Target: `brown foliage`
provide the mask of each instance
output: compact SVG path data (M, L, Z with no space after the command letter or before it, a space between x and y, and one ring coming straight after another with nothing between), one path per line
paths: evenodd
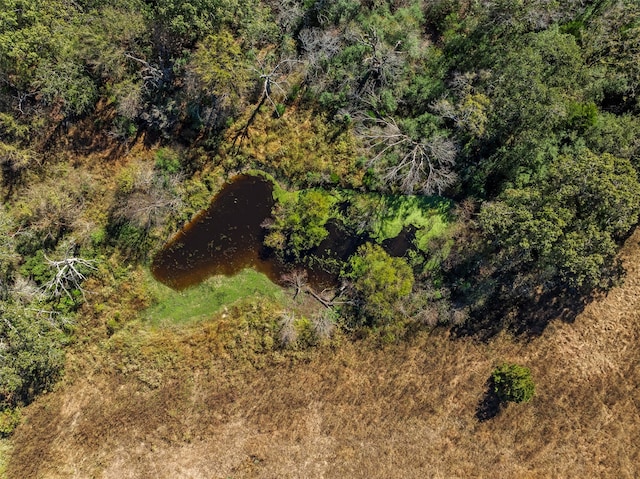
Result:
M151 164L142 164L140 169L134 172L130 182L121 187L121 194L114 213L116 219L126 221L142 229L147 230L164 224L170 214L175 212L183 203L175 191L181 179L176 175L164 176L154 170Z
M140 333L136 350L148 358L129 372L109 366L110 355L92 368L87 366L58 391L42 398L26 411L27 420L16 432L8 476L21 478L148 477L348 477L352 478L457 477L519 478L542 477L594 477L629 478L638 476L640 421L638 398L640 343L639 300L640 268L637 264L639 232L629 240L623 254L629 272L626 284L590 305L574 324L553 323L538 340L519 344L503 334L484 346L468 339L452 341L444 331L417 335L407 343L379 349L364 342L342 344L338 349L319 349L303 362L276 356L262 365L229 358L223 338L233 336L233 324L219 319L184 332ZM536 379L539 394L526 406L510 405L493 418L480 423L475 415L492 368L503 360L527 363ZM139 382L140 373L154 364L154 382Z

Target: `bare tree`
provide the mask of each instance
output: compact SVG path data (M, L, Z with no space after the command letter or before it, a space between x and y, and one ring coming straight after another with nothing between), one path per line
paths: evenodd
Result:
M148 230L163 223L171 212L175 211L181 206L182 202L175 192L180 182L180 175L174 175L164 176L153 170L150 164L137 172L132 190L123 198L115 211L115 217L129 222L138 227Z
M238 141L248 137L248 132L258 113L263 104L268 101L272 105L274 113L278 118L282 115L278 104L286 100L288 95L286 90L289 86L289 76L293 73L295 65L301 63L299 60L291 58L285 58L272 67L269 66L269 61L258 60L258 67L253 69L262 83L262 88L259 101L246 123L236 134L233 141L233 147Z
M259 61L259 68L253 68L262 82L262 92L259 106L263 104L266 100L273 106L275 115L280 118L280 113L275 101L285 101L288 95L285 89L289 86L288 78L293 70L293 66L300 63L300 61L292 58L287 58L280 61L271 69L266 62Z
M280 329L279 333L281 345L285 347L291 346L297 342L298 338L298 333L295 327L295 313L288 311L286 311L281 314L279 322L280 324Z
M348 91L351 103L367 102L379 96L381 89L393 85L400 75L404 64L403 54L401 50L402 42L399 41L392 45L385 42L373 27L365 31L356 27L350 27L345 30L334 28L323 29L313 28L307 28L300 31L298 38L303 49L305 62L307 66L306 79L310 84L317 86L319 90ZM331 59L347 46L361 45L362 56L358 59L359 65L353 75L329 75L329 64ZM337 82L329 87L326 82Z
M34 281L21 275L17 275L10 288L12 297L17 300L22 304L28 304L42 297L42 292Z
M437 135L427 139L415 139L400 128L393 118L372 118L365 115L356 115L357 124L355 133L363 140L366 150L371 156L369 160L369 166L379 171L381 179L387 184L396 185L404 194L412 194L418 192L428 195L441 194L443 190L454 183L457 177L453 169L455 164L456 150L455 144L450 139Z
M348 40L366 46L370 53L362 59L363 72L353 94L356 98L367 99L371 97L376 97L381 88L393 84L398 77L404 62L401 57L402 53L399 49L402 43L399 40L395 45L391 46L385 43L379 36L375 29L370 29L367 33L357 32L347 32L346 36Z
M306 270L297 269L290 272L286 273L282 275L282 280L286 286L291 287L295 290L294 299L298 296L300 292L304 292L308 287L307 283L308 275Z
M139 72L141 78L145 86L149 90L156 88L161 85L164 75L165 77L163 70L158 66L152 64L146 60L135 56L128 52L123 53L126 58L139 64L141 68Z
M313 330L316 337L321 340L329 338L334 333L336 326L335 318L336 314L333 309L324 309L312 317Z
M338 53L342 47L342 40L340 32L336 29L330 30L324 30L315 28L302 29L298 36L303 50L305 54L305 58L307 65L307 79L315 83L322 83L321 78L325 72L323 64L329 60Z
M303 2L299 0L278 0L274 1L266 1L274 15L276 21L280 27L284 32L288 32L294 29L299 23L304 15L304 8L302 4Z
M54 298L59 298L65 294L71 299L73 299L71 291L75 289L79 290L84 297L85 291L82 287L82 284L87 278L88 271L95 270L95 261L91 260L87 260L77 257L68 257L58 261L49 259L45 254L46 263L55 270L55 274L53 278L44 285L44 291L47 296Z

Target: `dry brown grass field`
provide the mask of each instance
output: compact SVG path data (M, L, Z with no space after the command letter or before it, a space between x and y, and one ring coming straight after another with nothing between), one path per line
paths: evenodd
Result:
M301 355L258 361L232 355L219 341L226 332L221 318L180 330L143 332L135 346L140 356L127 369L120 366L124 354L115 342L110 348L90 347L70 358L67 377L56 391L40 398L25 411L26 420L15 432L7 474L10 479L51 478L465 478L640 478L640 234L638 230L627 242L621 254L628 274L624 284L590 304L573 323L553 322L540 337L525 342L503 334L486 343L448 337L447 331L424 332L402 344L382 347L348 340ZM530 366L538 389L532 403L508 406L492 419L480 422L476 416L492 368L504 359Z

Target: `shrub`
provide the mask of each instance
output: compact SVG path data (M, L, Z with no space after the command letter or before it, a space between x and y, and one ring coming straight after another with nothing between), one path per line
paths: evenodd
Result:
M525 402L529 402L533 397L535 390L535 385L531 376L530 368L510 363L504 363L496 368L492 374L492 378L494 386L494 391L500 400L504 402L514 402L518 403Z
M181 168L181 164L179 155L176 151L169 148L160 148L155 155L155 169L160 172L169 175L177 174Z
M342 278L351 283L351 293L353 304L356 308L356 314L368 319L375 323L390 323L398 311L397 306L402 298L408 296L412 289L414 282L414 277L411 268L403 258L392 257L377 244L367 243L359 247L358 251L350 259L346 270L342 274Z
M18 408L8 408L0 411L0 438L8 437L20 423L21 419L21 410Z
M273 222L267 225L269 231L264 241L265 245L276 250L278 254L300 261L306 256L306 252L319 245L329 234L325 226L333 214L333 207L338 199L323 190L304 190L297 194L284 195L273 209L272 214L274 218Z

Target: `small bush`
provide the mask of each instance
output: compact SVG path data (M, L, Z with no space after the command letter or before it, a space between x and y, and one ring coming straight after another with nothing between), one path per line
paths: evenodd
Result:
M161 148L156 152L155 159L155 169L163 173L171 175L179 172L181 168L181 164L179 154L175 151L169 148Z
M278 103L275 108L275 116L278 118L282 117L282 116L285 112L286 108L284 104L280 103Z
M500 400L504 402L514 402L518 403L525 402L529 402L533 397L535 390L535 385L531 376L530 369L516 364L504 363L496 368L492 374L492 378L494 386L494 391Z
M8 408L0 412L0 438L8 437L20 423L21 419L21 410L18 408Z

